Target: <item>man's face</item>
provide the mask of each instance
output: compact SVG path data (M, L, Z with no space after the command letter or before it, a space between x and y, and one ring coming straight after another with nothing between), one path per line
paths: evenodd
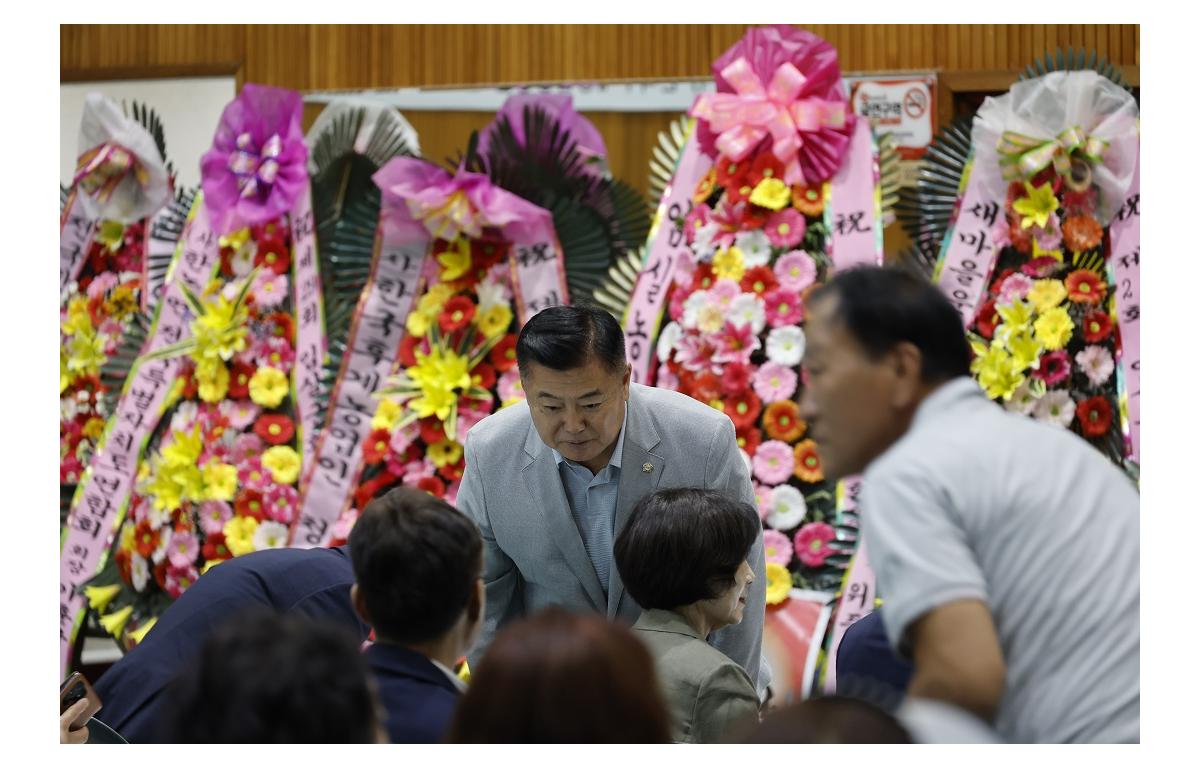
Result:
M565 458L584 465L595 474L609 462L623 423L626 401L629 395L630 368L627 364L622 371L611 372L596 360L589 360L584 367L561 371L530 363L521 376L535 428L545 444L555 449Z
M806 329L807 340L804 365L809 378L800 403L801 415L810 425L810 434L817 444L826 476L835 479L859 473L904 433L912 416L906 394L911 385L902 372L898 375L895 355L887 352L877 360L871 359L864 348L835 314L839 300L836 295L825 294L808 307Z

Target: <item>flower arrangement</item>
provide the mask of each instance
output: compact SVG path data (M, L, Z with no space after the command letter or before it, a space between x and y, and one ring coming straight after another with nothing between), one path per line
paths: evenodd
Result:
M430 254L436 265L435 277L405 319L407 334L398 353L402 370L378 393L379 401L363 451L366 468L355 496L360 509L379 491L398 482L418 487L454 503L464 468L463 446L469 429L497 408L524 399L515 359L515 320L508 244L497 231L485 227L476 238L463 231L452 241L436 240Z
M206 570L227 559L259 550L285 546L297 513L301 465L290 374L296 359L293 311L288 283L292 264L290 233L282 219L236 231L219 239L220 261L217 276L200 296L183 289L192 313L191 338L152 354L162 356L183 356L185 361L166 402L168 417L161 421L138 468L135 490L108 566L93 581L88 598L107 631L129 644L139 640L170 601L180 596Z
M1028 180L1011 182L1002 218L990 234L1000 251L988 292L969 330L974 357L970 369L987 395L1009 409L1076 432L1120 461L1121 442L1115 369L1118 341L1114 318L1114 292L1103 257L1106 234L1096 212L1097 190L1074 175L1062 175L1051 165Z

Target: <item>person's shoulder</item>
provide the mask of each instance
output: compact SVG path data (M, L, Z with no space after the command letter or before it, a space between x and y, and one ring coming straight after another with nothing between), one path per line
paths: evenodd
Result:
M672 390L636 384L631 384L631 399L657 422L668 424L674 430L693 430L698 433L711 434L712 430L731 420L727 415L682 393Z

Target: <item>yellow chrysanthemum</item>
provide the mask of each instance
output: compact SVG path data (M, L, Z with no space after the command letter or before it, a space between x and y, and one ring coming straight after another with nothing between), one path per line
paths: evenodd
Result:
M249 386L251 399L254 403L269 408L277 407L288 394L288 379L282 371L269 366L261 366L250 379Z
M223 527L226 547L233 556L240 556L254 551L253 537L258 527L258 521L254 518L235 514Z
M220 359L207 359L196 366L195 377L198 385L197 392L201 400L208 403L219 403L227 396L230 379L230 371Z
M713 259L713 271L718 279L730 279L736 282L741 280L745 272L744 260L740 249L735 246L717 252Z
M471 267L471 254L470 241L465 237L459 237L452 245L450 249L439 254L437 258L443 269L440 275L442 281L450 282L462 277Z
M463 448L461 444L454 440L443 440L428 446L427 455L433 462L439 468L454 464L462 458L463 452Z
M195 425L190 431L174 431L171 439L161 450L161 460L163 465L184 467L196 465L203 448L203 440L199 426Z
M202 475L205 486L205 500L232 501L236 492L238 481L236 468L232 465L215 460L211 460L203 466Z
M275 482L284 485L291 485L297 481L301 467L301 461L297 452L289 446L282 445L272 447L263 452L261 460L262 466L270 471Z
M393 430L402 417L403 413L402 407L395 401L384 397L380 402L376 412L371 421L371 426L373 430L384 429L389 431Z
M105 425L104 419L97 417L90 417L84 425L82 432L83 436L93 440L98 439L102 433Z
M476 319L476 325L486 337L491 338L504 334L511 324L513 315L511 310L506 304L496 304L480 314Z
M137 309L138 305L133 289L129 284L121 284L114 289L105 303L105 311L117 320L123 320L130 315Z
M1034 324L1034 330L1036 337L1044 346L1047 351L1054 351L1064 348L1071 338L1074 328L1074 323L1064 307L1055 307L1037 318Z
M749 198L749 202L774 211L778 211L791 204L791 189L782 179L770 177L765 178L756 185Z
M91 586L85 587L84 592L90 608L98 612L102 612L120 592L122 588L120 584L114 584L106 586Z
M422 394L410 402L410 407L417 412L420 419L433 415L443 422L449 417L451 407L456 403L460 392L470 388L471 383L469 359L446 349L436 348L428 354L416 351L417 364L406 371L407 375L420 390Z
M1039 314L1045 313L1062 303L1067 298L1067 293L1062 281L1055 279L1040 279L1035 282L1026 295L1027 300L1032 304Z
M786 567L777 563L767 562L766 567L767 584L766 589L766 603L770 605L780 604L788 598L792 585L791 575Z

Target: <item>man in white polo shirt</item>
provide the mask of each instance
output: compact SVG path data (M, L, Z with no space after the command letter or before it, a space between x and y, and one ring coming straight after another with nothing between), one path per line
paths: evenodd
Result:
M969 351L957 312L933 285L895 269L866 268L847 271L811 297L808 305L807 384L801 409L820 448L827 475L838 477L863 472L862 527L883 600L882 612L890 643L916 664L908 695L947 701L991 722L1004 740L1019 742L1137 742L1140 737L1139 496L1131 481L1096 450L1070 431L1011 414L988 400L968 374Z

